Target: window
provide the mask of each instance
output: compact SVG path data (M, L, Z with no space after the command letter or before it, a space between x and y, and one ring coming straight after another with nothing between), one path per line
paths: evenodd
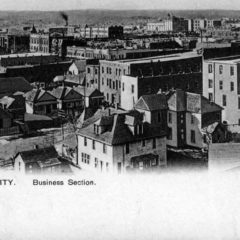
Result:
M103 153L107 153L107 149L106 144L103 144Z
M194 124L194 117L195 116L191 115L191 124Z
M125 85L126 84L122 83L122 91L124 91Z
M213 93L209 93L209 101L212 102L213 100Z
M219 81L219 89L222 90L223 88L223 81Z
M219 74L221 75L223 72L223 65L219 65Z
M92 140L92 147L95 151L95 140Z
M153 138L152 147L154 150L156 147L156 138Z
M131 85L131 92L134 93L134 85Z
M107 87L109 84L109 79L107 79Z
M230 66L230 75L233 76L234 74L234 66Z
M226 95L223 95L222 98L222 105L225 106L227 105L227 100Z
M86 154L87 153L82 153L82 162L88 164L90 164L90 155Z
M238 119L238 125L240 125L240 119Z
M168 122L171 123L172 123L172 113L169 112L168 115Z
M142 147L145 147L145 140L142 140Z
M102 85L104 85L104 78L102 78Z
M107 101L109 101L109 94L107 92Z
M95 168L99 167L98 166L98 158L95 158Z
M84 146L87 146L87 139L88 138L84 137Z
M113 89L115 89L115 82L113 80Z
M116 90L118 90L118 80L116 80Z
M112 85L112 81L113 80L109 79L109 88L113 87L110 85Z
M95 68L95 74L99 73L98 72L97 68L96 70Z
M109 164L110 163L106 162L106 171L109 171Z
M193 130L191 130L191 142L194 143L196 142L195 137L195 131Z
M213 88L213 81L214 80L210 79L208 81L208 88Z
M104 73L104 67L102 67L102 73Z
M168 128L168 138L167 136L168 140L172 140L172 128Z
M234 82L230 82L230 91L234 91Z
M158 122L161 122L161 114L162 113L158 112Z
M240 97L238 97L238 109L240 109Z
M126 154L129 154L129 143L126 143Z
M86 72L91 73L91 69L90 68L86 69L89 71Z

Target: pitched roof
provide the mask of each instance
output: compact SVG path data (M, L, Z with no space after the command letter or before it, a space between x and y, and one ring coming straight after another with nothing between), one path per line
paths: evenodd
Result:
M24 95L27 101L35 102L39 100L40 100L40 99L45 93L49 94L53 97L54 97L51 92L41 89L32 89L32 90L28 92Z
M135 106L135 108L151 111L163 109L167 109L168 108L166 95L164 94L151 94L149 95L143 95L138 101Z
M55 164L53 165L59 165L60 163L60 161L56 158L58 158L58 154L54 147L53 146L49 147L40 149L36 149L27 151L20 152L16 155L20 154L22 158L22 160L26 163L38 163L39 167L44 166Z
M85 127L95 122L101 118L103 116L105 116L114 115L112 114L127 112L125 111L113 108L108 108L106 109L99 109L93 113L89 110L85 109L79 118L79 120L78 122L80 123L78 127ZM86 114L87 115L85 117L84 114ZM86 113L85 112L86 110Z
M113 121L112 122L111 126L108 126L106 130L102 133L97 135L94 131L94 124L99 118L94 122L83 128L78 130L78 134L82 135L110 145L116 145L123 144L129 142L140 141L144 139L156 137L161 137L165 135L165 132L161 132L160 127L154 127L149 124L149 123L141 121L143 125L143 134L141 135L136 135L132 133L129 127L126 123L126 116L131 116L135 118L143 119L143 114L135 110L132 110L132 111L116 114L111 115Z
M101 93L98 89L94 88L92 88L79 86L77 87L73 87L74 89L75 90L83 96L90 97L93 95L96 96L103 97L103 93Z
M70 87L62 86L58 86L60 87L55 88L51 91L52 95L56 97L57 99L61 99L62 100L72 91L73 91L78 94L80 93L78 92L74 89ZM79 97L81 97L80 95Z
M201 112L204 113L209 113L223 110L223 108L217 104L213 102L211 102L206 98L203 96L201 96Z
M22 77L11 77L7 78L0 78L0 95L4 95L2 94L8 95L6 94L17 92L17 91L26 92L30 91L32 88L32 86L28 83L26 79Z

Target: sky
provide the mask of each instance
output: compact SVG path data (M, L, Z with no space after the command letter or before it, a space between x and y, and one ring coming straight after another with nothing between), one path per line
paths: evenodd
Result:
M143 9L171 9L175 10L180 9L219 9L240 10L240 1L238 0L180 0L0 0L0 10L42 10L44 11L49 10L53 11L66 10L93 9L112 9L117 10L134 9L138 10Z

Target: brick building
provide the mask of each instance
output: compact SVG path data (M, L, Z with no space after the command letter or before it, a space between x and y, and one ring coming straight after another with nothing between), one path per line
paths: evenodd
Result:
M106 100L111 103L121 104L122 108L131 109L134 105L128 106L122 101L124 101L128 104L133 104L133 95L135 103L142 95L157 93L159 89L168 90L172 88L181 88L198 93L202 93L202 57L196 53L192 52L187 53L176 54L143 59L112 61L100 60L100 91L103 92ZM124 93L124 97L120 96Z

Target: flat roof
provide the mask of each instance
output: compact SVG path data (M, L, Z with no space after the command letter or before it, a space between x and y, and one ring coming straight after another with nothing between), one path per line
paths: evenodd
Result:
M57 56L57 54L47 53L21 53L17 54L14 54L0 55L0 59L5 58L10 58L23 57L27 57L42 56Z
M143 63L152 62L156 62L160 61L161 62L170 61L186 59L198 57L202 57L196 52L184 52L186 53L181 53L173 54L158 56L144 58L134 59L116 60L117 61L105 60L101 60L102 62L107 61L123 63Z
M219 58L216 58L207 60L206 62L211 62L220 63L224 64L222 63L229 64L235 64L240 62L240 55L237 55L233 56Z

